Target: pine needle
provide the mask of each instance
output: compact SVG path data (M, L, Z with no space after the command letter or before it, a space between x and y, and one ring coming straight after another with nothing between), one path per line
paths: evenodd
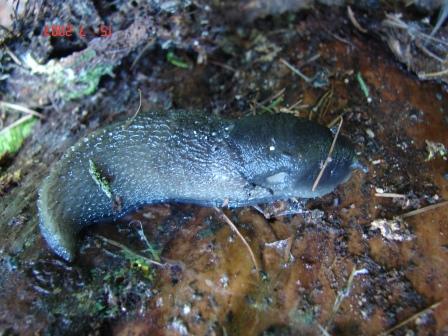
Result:
M31 109L27 107L20 105L12 103L1 101L0 102L0 107L15 111L22 112L33 115L41 119L45 119L45 118L42 114Z
M330 163L332 159L331 157L332 153L333 153L337 138L338 138L343 121L343 119L341 116L339 125L337 131L335 135L328 154L326 159L314 183L311 191L315 191L322 177L326 167Z
M135 119L139 113L141 109L142 103L142 94L140 88L138 88L139 96L139 105L136 111L132 117L123 125L123 129L127 129L132 123Z
M426 308L410 317L399 323L393 327L379 334L379 336L384 336L389 334L394 331L411 322L416 319L420 316L433 309L434 309L441 304L441 301L439 301Z
M243 236L239 231L233 222L227 217L223 211L215 207L214 208L214 209L220 216L231 228L239 237L242 241L243 243L246 247L250 255L258 275L259 275L259 267L254 254L250 246L246 240Z
M411 211L400 216L403 218L410 217L428 211L444 206L448 205L448 201L444 201L439 203L431 205L418 209Z
M126 246L120 243L100 235L95 235L95 237L111 245L120 249L124 254L129 256L133 256L134 259L141 259L145 261L146 263L158 266L163 268L166 265L154 260L153 260L133 251Z

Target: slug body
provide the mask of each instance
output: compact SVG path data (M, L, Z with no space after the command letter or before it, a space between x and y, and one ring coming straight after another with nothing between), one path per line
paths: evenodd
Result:
M115 219L144 204L167 202L195 203L204 206L223 206L238 207L294 197L307 198L321 196L331 191L350 176L354 155L352 147L344 136L338 137L331 159L316 189L312 191L313 184L328 154L333 138L330 130L316 123L287 114L249 116L235 120L225 120L187 111L171 111L139 115L129 126L124 122L108 126L93 133L73 146L54 167L40 188L38 204L41 232L52 249L65 260L73 260L76 249L76 237L83 227L110 219ZM97 174L108 183L106 192L92 174L92 163ZM119 207L114 204L119 199Z

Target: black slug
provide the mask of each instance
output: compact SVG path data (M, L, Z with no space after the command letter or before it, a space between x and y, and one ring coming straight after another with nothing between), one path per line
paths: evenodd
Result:
M119 217L143 204L170 202L192 203L204 206L222 206L239 207L293 197L308 198L320 196L330 192L349 177L354 160L353 148L345 137L339 136L329 163L316 189L312 192L312 186L326 158L333 139L333 132L319 124L287 114L249 116L235 120L227 120L188 111L171 111L138 115L129 126L126 122L117 123L96 131L73 146L52 169L40 188L38 203L41 232L53 251L66 260L73 260L75 253L77 233L85 226Z

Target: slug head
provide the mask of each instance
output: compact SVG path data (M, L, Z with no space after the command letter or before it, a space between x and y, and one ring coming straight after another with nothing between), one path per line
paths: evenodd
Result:
M351 175L355 158L355 154L352 146L348 139L342 136L339 136L328 163L324 170L316 188L317 189L320 185L324 190L329 188L334 189L338 185L347 181ZM320 172L322 168L320 162L319 163L318 172ZM326 156L324 160L327 160Z
M329 163L325 168L317 186L313 191L313 185L328 155L334 136L329 129L314 122L287 114L279 114L275 115L263 115L244 118L235 124L231 134L232 144L236 147L243 164L242 173L251 183L268 189L272 195L272 199L295 197L307 198L321 196L332 191L339 184L345 181L350 177L355 156L353 147L345 137L339 135Z
M324 166L327 159L332 140L331 136L323 133L318 136L313 136L304 152L303 145L298 145L293 152L298 154L290 156L291 163L287 169L283 165L282 170L284 178L283 183L279 184L278 183L272 184L273 180L271 175L265 180L271 185L270 188L277 194L283 194L295 197L309 198L322 196L334 190L338 185L347 181L351 175L353 162L355 157L352 145L345 137L339 136L330 158L325 167ZM280 174L276 173L277 177Z

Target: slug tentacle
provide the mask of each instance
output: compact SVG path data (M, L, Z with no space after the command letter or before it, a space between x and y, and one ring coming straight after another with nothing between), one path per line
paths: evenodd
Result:
M124 122L111 125L97 131L75 144L52 169L40 188L38 205L41 231L52 250L65 259L70 261L75 257L77 235L83 227L110 219L115 219L144 204L167 202L178 202L198 204L204 206L222 206L239 207L293 197L316 197L330 192L350 175L354 155L352 147L344 137L339 137L330 163L324 173L317 189L312 191L312 185L329 150L333 137L328 129L313 122L285 114L250 116L235 120L225 120L188 111L165 112L139 114L127 128L123 127Z

